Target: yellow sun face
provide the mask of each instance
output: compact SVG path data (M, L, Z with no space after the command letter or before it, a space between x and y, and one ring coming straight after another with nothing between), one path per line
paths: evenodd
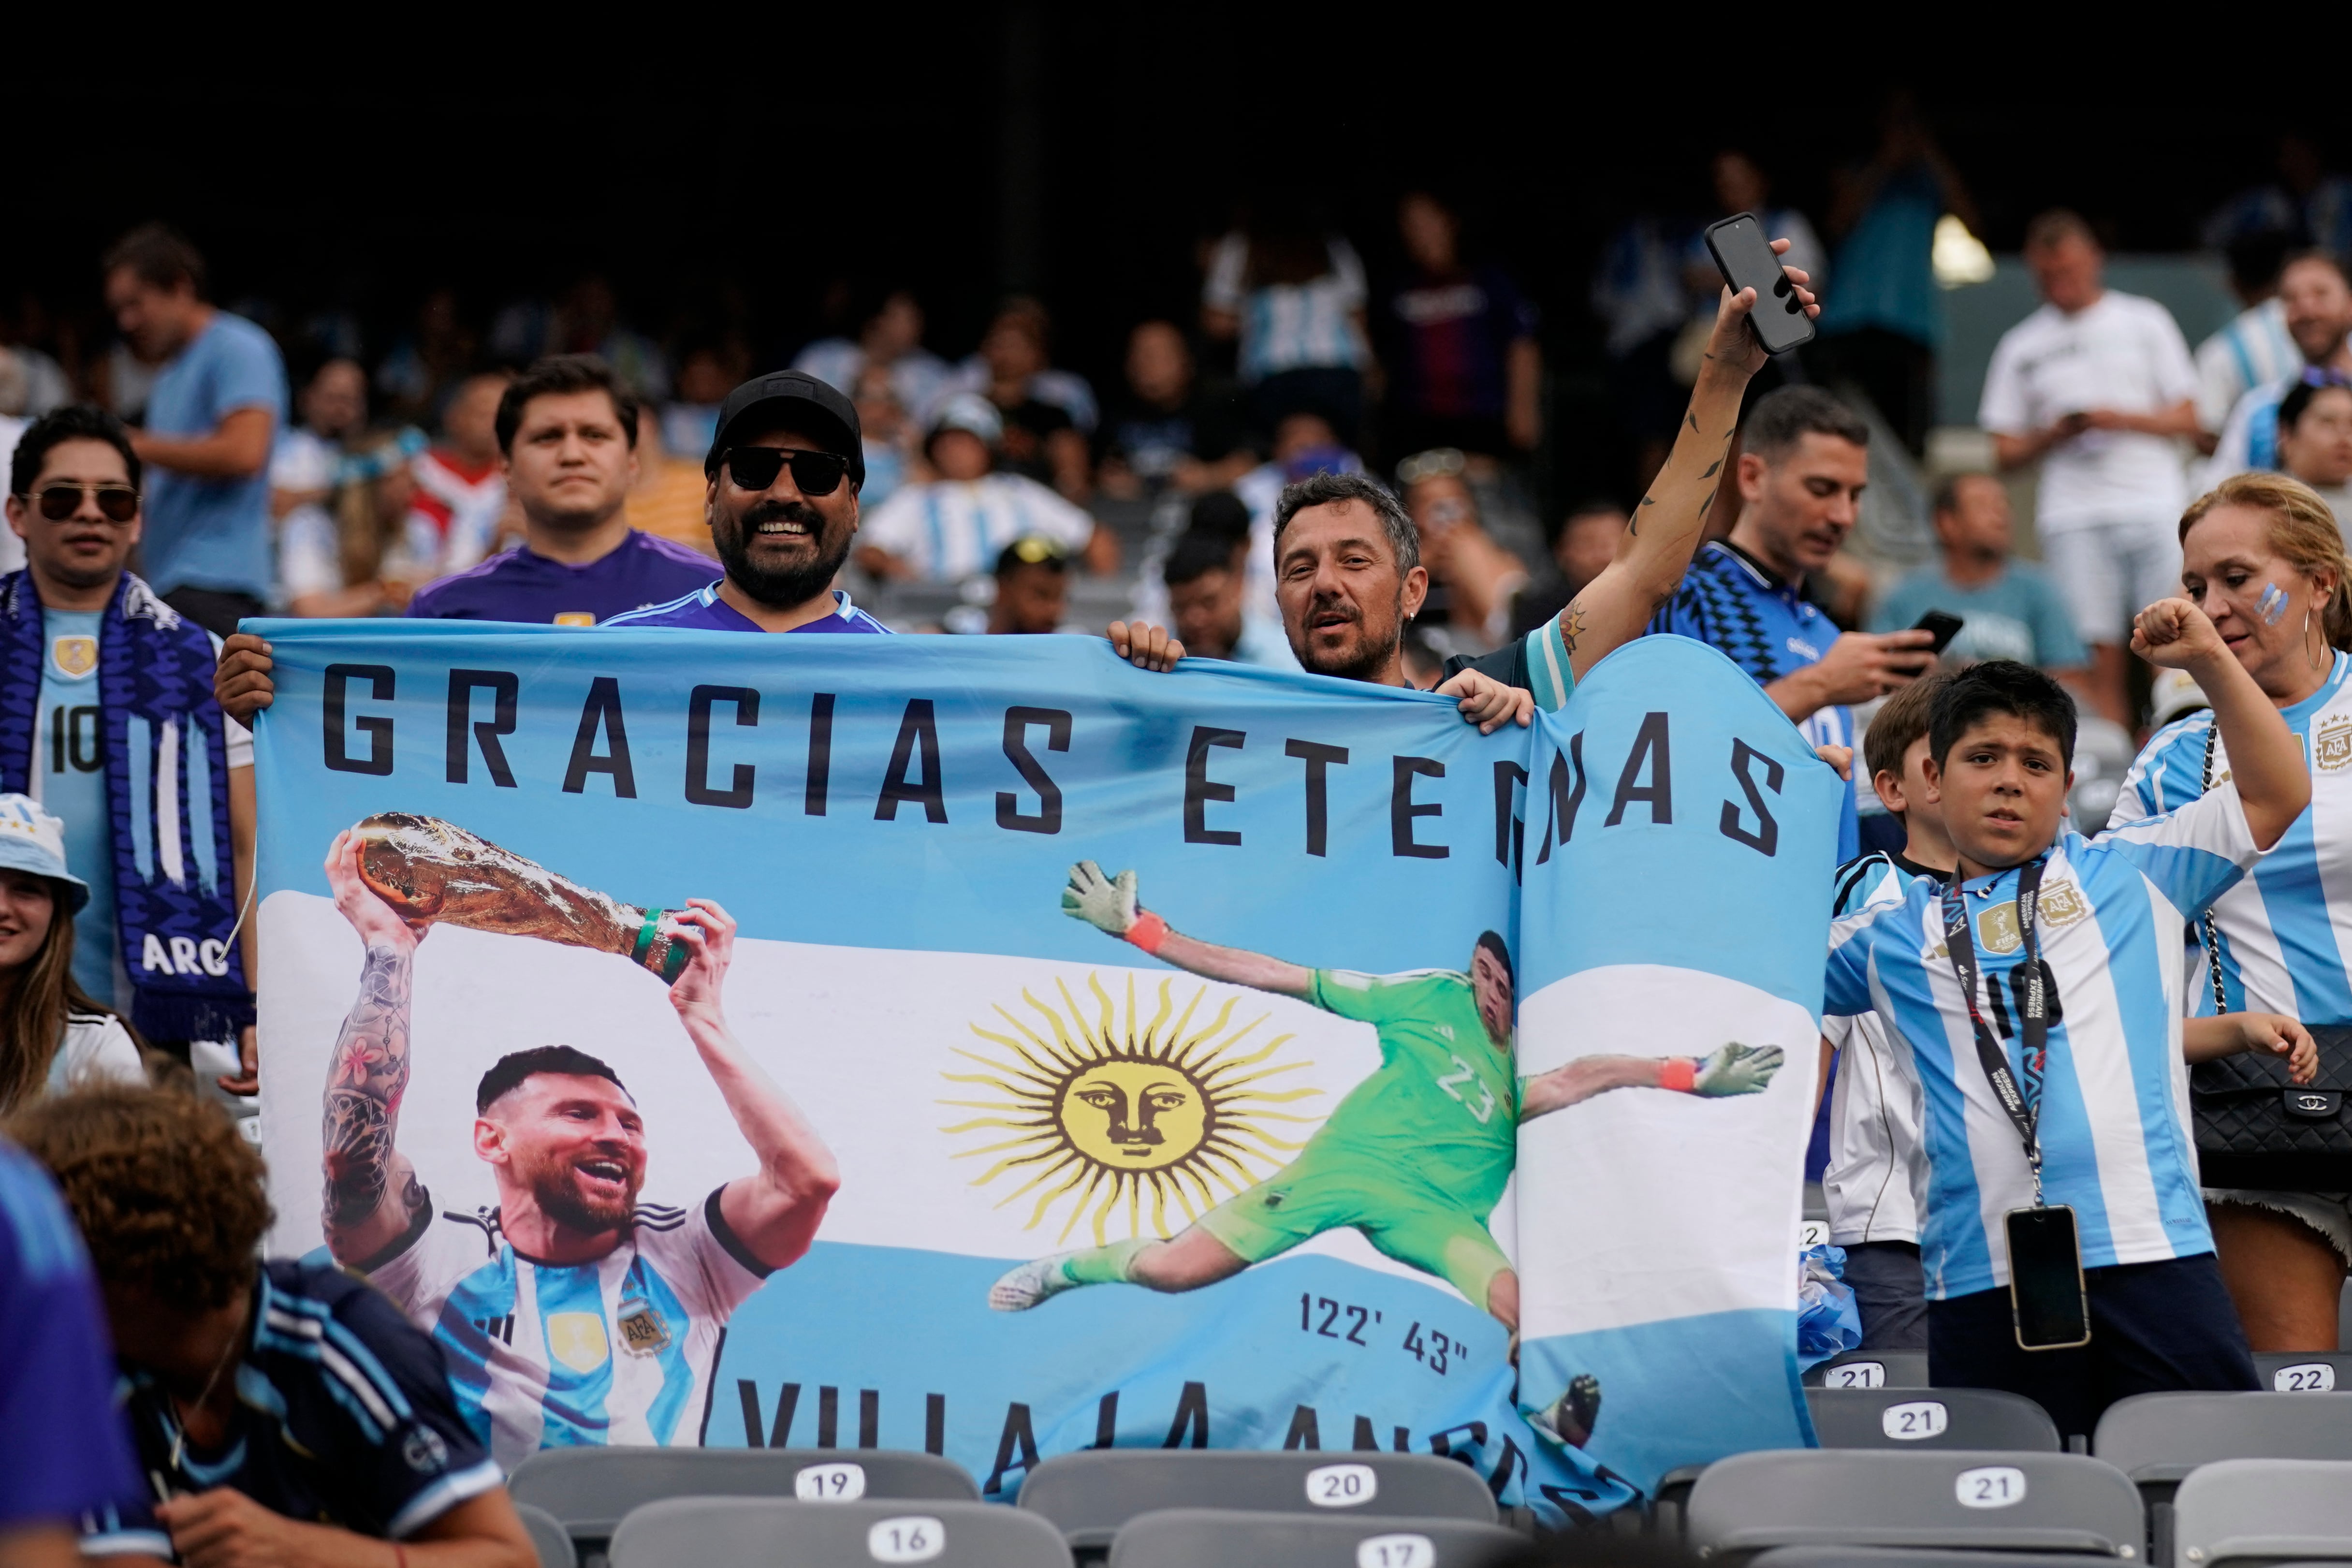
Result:
M1292 1035L1254 1039L1267 1014L1234 1026L1240 995L1228 995L1208 1021L1194 1022L1210 987L1198 984L1178 1010L1174 980L1161 980L1150 1019L1139 1016L1133 974L1127 975L1123 1007L1089 974L1093 1007L1082 1006L1066 984L1056 983L1060 1006L1023 991L1032 1021L997 1005L1001 1028L971 1026L990 1051L957 1050L985 1071L942 1074L951 1083L982 1086L996 1098L940 1102L989 1113L942 1129L950 1136L1001 1131L1012 1134L959 1152L955 1158L996 1157L971 1184L1013 1184L998 1208L1034 1194L1024 1228L1037 1229L1063 1208L1062 1241L1087 1221L1095 1244L1148 1235L1166 1238L1210 1206L1265 1179L1297 1151L1320 1117L1283 1109L1321 1095L1320 1089L1284 1077L1312 1067L1311 1061L1277 1059Z

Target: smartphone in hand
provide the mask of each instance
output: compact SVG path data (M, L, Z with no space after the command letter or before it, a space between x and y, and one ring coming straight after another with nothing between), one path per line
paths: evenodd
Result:
M1961 617L1938 610L1930 610L1923 615L1911 629L1931 633L1934 638L1930 650L1940 657L1965 623Z
M1783 353L1814 339L1815 326L1786 276L1780 259L1772 250L1759 221L1753 214L1742 213L1710 226L1705 232L1706 245L1727 283L1733 292L1754 287L1759 300L1749 318L1761 343L1769 353Z

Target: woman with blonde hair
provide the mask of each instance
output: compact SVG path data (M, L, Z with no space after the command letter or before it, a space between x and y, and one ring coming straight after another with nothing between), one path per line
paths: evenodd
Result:
M410 462L425 447L422 433L407 430L385 437L343 460L327 504L307 503L289 510L280 526L279 589L290 614L307 617L349 617L401 614L415 589L440 574L441 542L429 519L411 506L416 490Z
M42 1095L89 1079L146 1082L142 1049L123 1020L91 1000L73 979L74 918L90 896L88 885L67 869L62 823L25 795L0 794L0 1115L18 1109Z
M2352 1089L2352 1051L2330 1043L2325 1031L2352 1026L2352 564L2329 505L2309 487L2281 473L2247 472L2226 480L2192 504L2180 521L2184 588L2300 739L2313 775L2313 803L2275 847L2217 902L2195 931L2207 958L2192 1003L2194 1016L2244 1015L2251 1030L2263 1013L2279 1014L2323 1035L2315 1091ZM2352 1252L2352 1154L2319 1152L2325 1130L2315 1121L2299 1124L2304 1154L2200 1152L2219 1263L2254 1351L2312 1352L2336 1349L2338 1305ZM2126 778L2109 826L2175 810L2229 776L2229 760L2204 710L2166 725L2146 745ZM2259 1064L2261 1053L2199 1070L2197 1102L2229 1102L2255 1116L2273 1114L2288 1089L2284 1071ZM2336 1120L2335 1137L2352 1132L2352 1121Z

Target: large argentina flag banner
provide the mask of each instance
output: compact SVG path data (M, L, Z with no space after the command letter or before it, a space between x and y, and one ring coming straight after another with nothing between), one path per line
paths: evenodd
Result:
M386 623L270 623L278 694L258 727L265 1142L283 1253L324 1250L373 1279L441 1341L462 1406L509 1468L541 1447L606 1443L920 1448L951 1457L1002 1500L1045 1457L1098 1446L1407 1450L1453 1457L1549 1520L1622 1507L1647 1485L1638 1460L1706 1411L1642 1392L1644 1323L1682 1314L1682 1283L1590 1336L1605 1399L1589 1433L1542 1352L1514 1367L1519 1209L1557 1246L1587 1244L1556 1218L1586 1205L1675 1245L1686 1194L1612 1168L1513 1199L1522 1110L1571 1133L1640 1099L1713 1120L1704 1154L1726 1194L1782 1194L1751 1215L1717 1296L1744 1289L1747 1253L1775 1255L1779 1316L1710 1375L1796 1430L1790 1325L1796 1144L1758 1131L1802 1086L1756 1075L1736 1101L1661 1092L1671 1063L1595 1100L1527 1106L1511 1024L1521 995L1587 964L1520 944L1590 942L1573 914L1592 887L1536 860L1547 730L1479 736L1444 699L1200 661L1165 677L1131 670L1092 638L814 638ZM1823 884L1835 806L1795 739L1748 724L1788 775L1776 795L1790 910ZM1648 961L1680 963L1678 942L1751 942L1736 903L1694 896ZM1653 697L1699 734L1743 680L1717 660L1695 689ZM1653 1058L1698 1052L1670 1027L1612 1048ZM1529 1279L1529 1333L1554 1334L1561 1293ZM1819 982L1819 943L1779 986ZM1617 689L1621 653L1587 695Z
M1677 637L1647 637L1611 655L1540 729L1526 795L1519 1069L1536 1084L1548 1073L1605 1074L1615 1059L1668 1055L1695 1060L1691 1095L1606 1094L1570 1116L1524 1121L1517 1171L1519 1254L1525 1300L1521 1402L1598 1405L1587 1455L1647 1489L1670 1470L1746 1450L1812 1443L1795 1355L1796 1255L1802 1191L1795 1177L1813 1113L1822 975L1842 783L1760 689L1712 647Z

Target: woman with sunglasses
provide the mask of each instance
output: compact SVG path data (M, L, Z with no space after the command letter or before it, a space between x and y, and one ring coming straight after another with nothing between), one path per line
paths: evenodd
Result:
M2184 589L2301 740L2312 774L2312 805L2251 873L2221 897L2197 931L2208 961L2192 1003L2194 1016L2242 1016L2251 1030L2260 1014L2282 1014L2313 1031L2352 1026L2352 564L2327 504L2308 487L2286 476L2255 471L2230 479L2189 506L2180 523ZM2303 1352L2336 1349L2338 1303L2352 1253L2352 1200L2344 1190L2297 1192L2249 1189L2223 1160L2207 1155L2202 1175L2220 1266L2253 1350ZM2230 763L2204 710L2159 730L2126 775L2109 827L2178 809L2229 776ZM2352 1062L2323 1043L2315 1088L2341 1088Z
M2340 529L2352 512L2352 382L2329 372L2316 379L2311 374L2289 390L2278 408L2278 446L2281 468L2313 489L2327 503Z
M121 1018L90 998L74 978L75 916L89 898L89 885L68 870L62 824L23 795L0 795L0 1115L12 1111L40 1095L97 1078L143 1084L145 1076L142 1049Z

